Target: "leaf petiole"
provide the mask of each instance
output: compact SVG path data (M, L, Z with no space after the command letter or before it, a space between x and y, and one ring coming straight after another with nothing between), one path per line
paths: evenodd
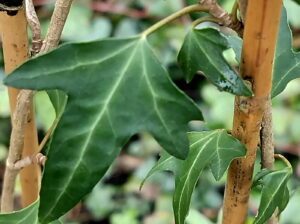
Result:
M208 16L206 17L202 17L194 21L193 20L192 27L195 27L204 22L211 22L216 23L220 25L224 24L222 23L224 22L220 19L215 17Z
M279 154L274 154L274 158L277 159L279 159L284 162L289 169L292 169L292 165L291 164L283 155Z
M194 12L208 12L209 10L209 6L205 5L196 4L189 6L188 6L161 20L155 24L144 31L142 32L141 36L145 38L160 28L169 23L187 14Z

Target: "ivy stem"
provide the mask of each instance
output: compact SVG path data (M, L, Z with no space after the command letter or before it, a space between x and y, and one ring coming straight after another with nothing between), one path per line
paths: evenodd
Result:
M266 106L261 126L261 131L260 135L261 141L260 139L261 151L261 160L262 168L264 168L273 169L274 163L274 138L273 134L272 113L272 103L271 98L270 96L266 103Z
M289 159L286 159L283 155L279 154L274 154L274 158L277 159L279 159L284 162L289 169L292 169L292 165L291 164L288 160Z
M194 12L208 12L209 10L209 6L205 5L196 4L189 6L188 6L184 8L165 18L153 25L147 29L143 32L141 33L142 37L146 37L162 27L167 24L187 14Z

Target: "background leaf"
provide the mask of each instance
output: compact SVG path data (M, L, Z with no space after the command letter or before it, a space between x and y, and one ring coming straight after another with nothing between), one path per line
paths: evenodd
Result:
M263 186L261 195L261 199L259 207L258 213L255 219L254 224L264 224L272 215L277 208L279 209L279 213L283 211L287 205L289 198L289 191L287 187L287 183L293 171L289 168L284 169L275 171L268 174L263 177L262 182Z
M277 44L275 60L274 69L273 80L272 97L274 97L281 93L286 87L288 83L292 80L300 77L300 53L293 52L292 45L292 34L288 23L286 10L284 9L282 12L281 24Z
M131 136L141 131L149 131L166 150L173 155L180 158L185 158L188 152L187 123L191 120L202 119L201 113L193 102L171 82L167 73L157 60L146 40L136 37L125 39L109 39L87 43L67 44L50 53L34 59L26 63L6 78L5 82L13 87L41 90L49 90L56 89L63 90L68 96L68 102L65 110L51 140L50 148L42 182L40 211L39 212L40 220L47 222L58 218L74 206L85 195L90 191L105 173L124 145Z
M228 63L223 56L223 52L228 49L231 48L229 42L226 37L217 30L213 28L205 28L201 29L194 29L188 33L178 56L178 61L186 76L188 81L192 80L197 71L202 71L206 78L210 81L220 90L229 92L238 95L251 96L252 92L247 86L238 74ZM235 50L240 49L235 46L234 45Z

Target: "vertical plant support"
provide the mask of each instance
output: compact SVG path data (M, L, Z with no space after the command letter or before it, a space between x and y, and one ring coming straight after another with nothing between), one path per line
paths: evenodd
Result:
M273 63L274 55L279 27L282 7L282 0L249 0L247 10L245 23L244 38L241 71L243 78L251 82L254 96L250 98L242 97L236 97L233 130L233 135L242 141L247 147L247 157L233 161L229 169L224 201L223 218L223 224L244 224L246 219L248 208L248 201L251 188L253 171L256 156L256 152L259 142L260 130L262 119L268 100L271 89L272 79Z
M21 64L28 59L28 48L27 25L25 13L22 7L15 16L14 14L9 15L5 12L0 12L0 27L3 46L3 50L5 65L5 73L8 74ZM38 164L33 164L28 166L21 171L20 175L22 191L22 204L24 207L32 203L38 198L40 181L40 168ZM31 156L37 153L38 148L37 129L36 131L35 119L33 113L32 99L30 105L30 112L26 123L24 140L23 157ZM9 88L10 105L11 109L11 114L14 114L17 98L19 91L13 88Z

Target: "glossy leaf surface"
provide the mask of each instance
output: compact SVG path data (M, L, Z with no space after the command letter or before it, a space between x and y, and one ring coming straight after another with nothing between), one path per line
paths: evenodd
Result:
M86 43L67 44L48 54L32 60L24 64L5 80L6 84L16 87L40 90L51 90L56 89L64 91L68 96L68 103L51 140L50 148L42 182L40 211L39 212L40 220L47 222L58 218L78 203L80 199L90 191L105 173L124 145L132 135L141 131L149 131L160 144L171 154L180 158L184 158L188 155L187 123L191 120L203 119L201 113L194 103L172 83L165 69L162 67L144 38L137 37L125 39L110 39Z
M31 205L21 210L15 212L4 214L0 214L0 224L39 224L38 217L39 200L38 200ZM50 223L51 224L61 224L61 222L57 220Z
M220 180L228 168L231 162L234 158L241 157L246 154L246 149L240 142L231 136L224 130L216 130L216 131L193 133L189 134L190 144L190 152L181 169L180 175L176 178L175 191L173 199L173 205L176 224L184 224L186 216L188 215L192 194L194 189L203 169L207 166L209 166L216 180Z
M266 175L262 179L262 185L263 185L258 213L255 219L254 224L262 224L266 223L273 214L278 207L279 213L283 211L287 205L289 198L289 191L287 185L287 183L292 173L291 168L285 168L285 169L272 172Z
M246 153L245 147L237 140L231 136L224 130L217 130L215 131L209 131L189 133L190 145L190 152L187 159L183 161L177 159L169 155L170 156L163 155L156 165L152 169L147 176L148 177L155 172L165 170L172 170L175 174L175 190L173 200L173 206L176 224L184 224L186 216L188 215L192 193L204 167L210 167L216 180L219 180L223 176L233 159L244 156Z
M300 77L300 52L295 52L292 48L292 34L288 23L286 10L284 9L282 13L281 23L280 28L276 51L273 79L272 97L274 97L281 93L286 87L288 83L292 80Z
M170 171L175 174L175 176L179 175L182 163L185 161L181 160L180 160L172 156L165 152L162 152L161 156L160 154L160 158L155 165L147 174L147 175L142 182L140 186L140 188L141 190L145 182L149 177L158 172L163 171Z
M186 37L178 57L179 63L185 74L188 81L191 81L195 74L199 71L203 72L207 79L220 89L220 90L229 92L238 95L251 96L252 92L247 86L235 70L228 64L223 55L224 51L231 48L228 39L216 29L212 28L206 28L202 29L194 29L189 32ZM239 49L235 44L235 51Z

